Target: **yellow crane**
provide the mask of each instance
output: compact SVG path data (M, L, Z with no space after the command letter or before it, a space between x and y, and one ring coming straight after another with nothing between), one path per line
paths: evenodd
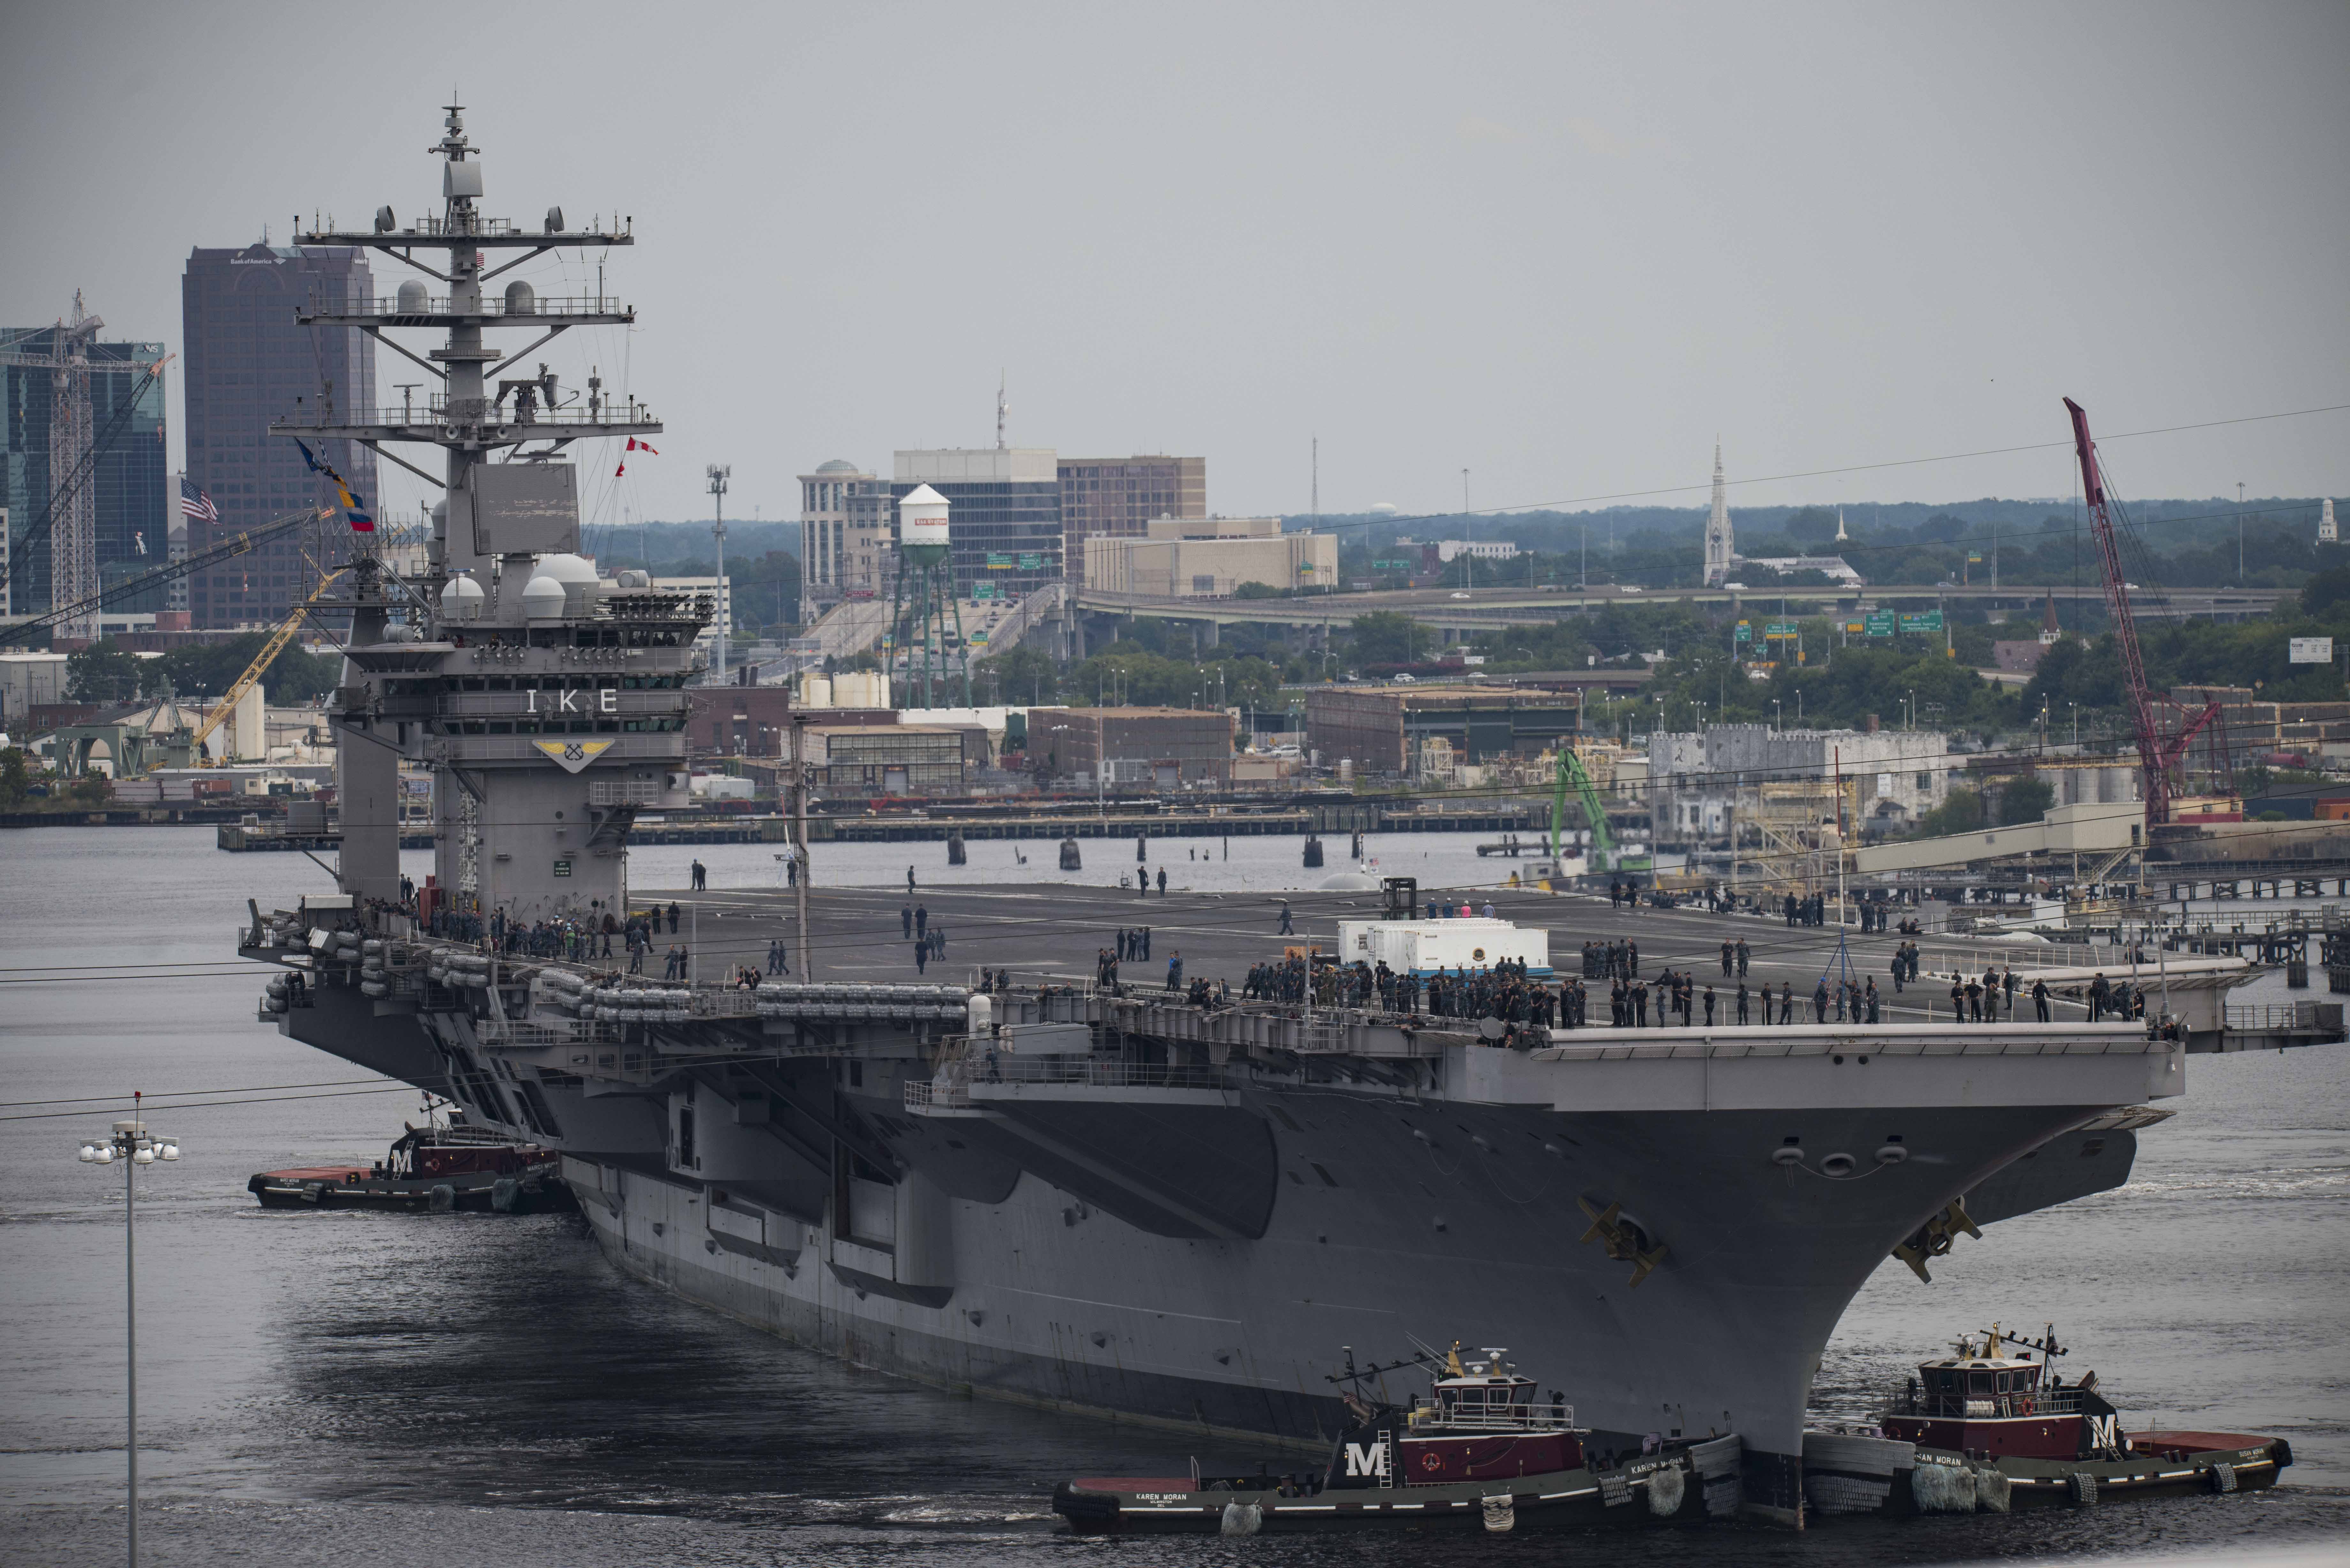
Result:
M232 713L239 701L260 680L299 629L308 611L325 591L348 568L338 568L322 577L313 594L291 611L194 733L191 745L191 759L197 766L205 766L202 750L206 740Z

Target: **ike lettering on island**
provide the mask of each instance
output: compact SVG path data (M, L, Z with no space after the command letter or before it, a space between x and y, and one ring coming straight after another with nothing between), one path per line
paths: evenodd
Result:
M525 687L525 712L535 714L543 712L558 714L598 712L606 714L619 713L617 691L608 687L594 693L598 700L592 709L586 704L588 692L566 689L549 691L550 706L542 710L537 702L538 691Z

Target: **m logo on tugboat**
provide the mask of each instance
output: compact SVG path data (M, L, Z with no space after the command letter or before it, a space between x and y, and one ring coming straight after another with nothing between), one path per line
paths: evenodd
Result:
M1350 1477L1378 1478L1387 1474L1387 1447L1383 1438L1366 1444L1347 1443L1345 1447L1347 1469L1346 1473Z

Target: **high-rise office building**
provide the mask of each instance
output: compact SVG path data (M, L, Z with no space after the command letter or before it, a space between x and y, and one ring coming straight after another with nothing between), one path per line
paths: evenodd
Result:
M801 553L805 619L847 597L887 594L891 582L892 486L846 461L834 460L798 478L803 487Z
M88 425L93 440L112 431L86 485L95 505L97 560L101 586L164 563L167 530L176 513L176 497L170 492L165 447L165 388L160 376L132 400L141 372L166 352L161 343L92 340L88 346ZM0 452L0 502L17 532L10 543L11 611L36 614L51 608L51 546L57 526L67 521L63 508L50 516L49 501L64 473L52 471L50 441L57 373L36 365L0 365L0 394L5 400L5 452ZM55 353L57 327L0 328L0 350L44 358ZM111 609L148 611L161 607L160 587L140 603L120 601ZM128 418L115 425L129 402Z
M1017 597L1060 578L1064 568L1061 489L1055 452L1050 449L994 448L897 451L890 493L894 501L926 483L949 502L952 571L957 593L970 595L984 590L999 597Z
M359 329L298 326L296 307L314 299L356 303L370 296L372 276L360 251L344 247L286 247L257 244L238 248L193 248L182 278L188 477L219 509L217 521L191 521L188 547L192 551L330 495L289 438L269 435L270 421L330 401L335 410L356 412L374 405L374 345ZM195 628L231 628L275 621L312 591L338 541L298 530L192 578L188 607ZM354 442L336 441L321 452L370 504L378 502L376 454ZM337 522L321 529L322 536L343 529Z
M1061 457L1057 461L1067 578L1075 585L1086 582L1084 541L1090 536L1144 538L1149 522L1159 518L1203 519L1207 516L1204 458L1138 455L1119 458L1087 459Z

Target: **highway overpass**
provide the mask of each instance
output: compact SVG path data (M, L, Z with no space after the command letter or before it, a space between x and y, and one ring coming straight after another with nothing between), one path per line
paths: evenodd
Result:
M1290 598L1166 597L1071 589L1070 605L1087 616L1147 617L1190 621L1206 628L1255 624L1309 629L1343 624L1357 616L1380 611L1399 612L1450 634L1472 634L1553 621L1617 605L1684 604L1775 618L1783 604L1793 616L1856 612L1863 603L1882 608L1909 610L1960 607L2029 611L2053 595L2059 604L2104 601L2101 586L2022 585L1818 587L1768 590L1606 586L1549 589L1521 586L1456 590L1438 588L1355 592ZM2174 614L2234 620L2266 614L2293 589L2171 589L2164 597Z

